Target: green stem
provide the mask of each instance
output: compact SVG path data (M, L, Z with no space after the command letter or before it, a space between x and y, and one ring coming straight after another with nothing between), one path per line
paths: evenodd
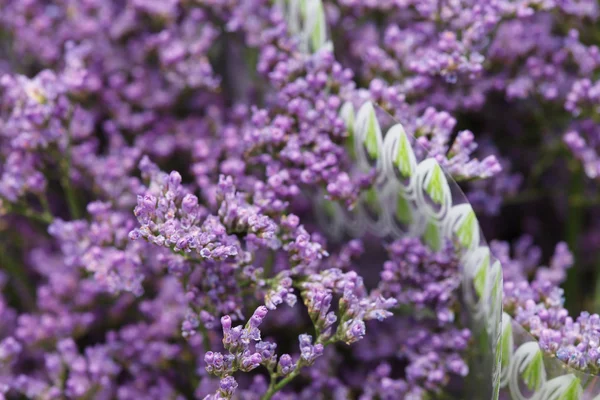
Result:
M270 400L274 394L278 392L290 382L297 376L298 376L303 366L304 366L300 360L295 369L288 375L276 384L277 374L275 373L271 373L271 381L268 389L261 399L262 400Z
M42 207L43 212L45 215L49 215L51 216L53 215L47 198L46 193L43 193L38 195L39 200Z
M572 313L577 309L580 304L581 284L577 267L578 252L580 235L583 228L583 219L584 217L583 208L572 199L582 197L584 188L584 176L579 166L572 166L571 184L569 190L569 196L566 231L566 239L570 249L574 256L575 260L575 267L569 269L567 273L567 278L565 284L565 298L566 308Z
M272 396L284 387L296 377L300 374L302 368L305 366L302 359L300 359L297 364L294 370L288 375L281 380L282 381L277 382L277 377L278 377L276 372L270 372L271 379L270 384L267 391L260 400L270 400ZM329 345L334 343L339 340L338 332L327 339L322 341L323 338L319 329L315 325L315 333L317 338L316 343L322 344L324 348ZM344 320L343 317L339 324L338 331L343 324Z
M41 212L32 209L25 205L14 204L7 207L8 211L23 216L32 220L46 224L52 223L53 217L51 213L47 211Z

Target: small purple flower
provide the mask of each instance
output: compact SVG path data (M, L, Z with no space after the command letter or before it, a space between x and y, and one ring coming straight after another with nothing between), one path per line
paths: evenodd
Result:
M322 355L324 349L322 344L312 344L312 336L307 334L301 334L299 337L299 342L302 361L307 365L310 365L314 363L316 359Z
M293 362L292 357L288 354L284 354L280 356L277 368L278 373L284 376L288 375L290 372L296 368L296 364Z

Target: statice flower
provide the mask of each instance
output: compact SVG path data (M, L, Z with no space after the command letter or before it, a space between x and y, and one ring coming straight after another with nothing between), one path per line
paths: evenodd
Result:
M466 350L470 337L470 332L466 330L457 330L453 328L438 334L433 334L425 330L415 332L411 339L406 342L410 349L419 349L415 351L408 349L407 354L410 363L407 369L407 380L412 383L419 382L419 386L433 391L445 385L452 375L465 377L468 372L468 365L461 355L461 351Z
M93 117L79 106L72 103L68 97L68 89L65 83L65 77L50 70L43 70L31 79L24 76L2 75L0 83L0 131L0 151L7 160L0 169L0 195L12 203L22 200L28 192L42 197L48 182L43 170L49 165L59 164L64 170L64 161L60 162L56 156L57 152L69 151L71 141L89 136L91 132L89 128L76 122L81 121L91 122Z
M421 152L421 158L426 154L436 158L440 165L446 168L457 181L480 178L487 178L497 175L501 170L501 166L495 156L491 155L480 161L472 156L478 146L474 139L474 134L466 129L457 133L452 142L453 132L457 120L446 112L439 112L432 108L427 108L422 115L415 120L415 134L417 145L417 153Z
M3 340L0 344L0 359L3 364L8 363L15 359L15 357L21 352L22 348L21 344L17 341L16 341L14 337L10 336Z
M295 305L298 297L294 293L293 286L293 280L290 276L290 271L283 271L270 280L270 287L265 294L265 306L269 309L275 309L276 307L284 302L291 307Z
M597 129L594 125L591 129L585 130L581 133L575 130L568 131L563 137L563 140L569 149L582 164L587 176L594 179L598 177L600 172L600 157L597 148L600 135L599 137Z
M23 151L13 151L7 157L6 162L3 166L2 176L0 178L0 194L5 201L15 202L26 193L30 193L39 194L44 192L47 184L46 179L39 169L39 161L33 154Z
M259 327L268 313L266 306L259 306L244 327L240 326L232 327L231 319L228 315L221 318L221 324L223 328L223 345L228 354L209 351L204 356L207 372L221 377L220 387L215 398L231 399L238 385L231 375L238 370L248 372L256 368L262 363L271 363L274 356L273 350L276 347L265 342L261 342L261 334ZM258 342L253 346L256 352L252 352L251 344Z
M180 24L173 24L154 37L148 37L148 50L155 46L162 67L166 71L165 78L176 87L189 88L205 87L215 90L219 85L219 79L214 75L211 64L208 59L207 54L218 34L217 29L210 23L207 13L200 9L193 9ZM156 13L162 16L163 12Z
M108 200L117 208L134 207L136 203L136 195L140 190L141 183L132 176L141 157L141 149L134 146L128 146L125 136L111 123L107 123L103 127L108 142L105 154L97 154L100 143L96 140L87 140L72 147L73 163L77 168L74 173L79 184L87 187L92 181L95 190L101 193L103 200Z
M411 388L404 379L394 379L390 377L392 369L390 365L384 363L381 364L367 377L365 391L360 399L363 400L378 397L384 400L391 400L396 398L399 394L408 399L411 398L420 398L424 396L423 390L417 387Z
M222 317L224 347L230 353L225 355L219 352L207 352L205 358L207 372L221 377L229 376L237 370L248 371L262 364L271 372L273 378L266 395L270 397L291 379L298 375L303 367L313 365L324 353L325 346L339 341L350 344L360 341L365 334L365 321L374 319L382 320L392 315L387 310L395 305L395 301L375 295L368 295L361 279L355 272L344 273L338 269L328 269L320 273L311 275L302 285L301 294L317 335L315 339L309 334L299 334L299 347L300 353L298 361L294 362L290 355L284 354L277 359L275 352L276 344L263 341L259 327L267 313L268 309L264 306L258 307L245 326L232 327L230 316ZM333 294L340 297L337 311L330 310ZM250 347L253 342L257 342L254 347L255 354ZM279 376L283 378L279 383L275 381ZM333 326L339 320L334 334Z
M310 277L302 286L302 296L307 307L311 318L319 334L323 339L332 340L340 340L348 344L361 340L365 333L365 326L364 321L375 319L380 321L392 315L388 310L394 307L397 301L392 298L385 298L376 293L368 294L361 277L353 271L345 273L336 268L331 268ZM337 313L330 312L331 301L334 295L340 296L338 309ZM331 326L338 321L336 332L332 333Z
M93 304L98 304L102 296L107 291L97 285L91 280L81 278L81 269L76 266L66 265L60 254L50 252L46 249L34 249L27 263L32 270L39 274L41 278L34 301L35 307L27 312L20 313L16 321L14 335L23 344L29 346L36 346L73 335L76 332L86 332L91 329L100 316L99 309Z
M56 238L61 247L63 254L68 265L83 268L92 273L99 284L111 292L128 291L140 296L143 292L142 283L144 276L141 252L148 247L128 241L128 232L134 226L134 222L129 215L113 211L109 203L93 202L88 205L87 209L94 221L90 223L80 220L67 222L59 219L55 220L48 228L50 234ZM86 237L86 241L80 240L82 236Z
M501 172L488 179L476 181L471 184L469 190L466 194L470 204L476 212L491 215L499 215L501 211L505 199L516 196L523 184L524 178L521 173L514 171L513 165L509 159L504 158L499 160L501 167ZM484 147L491 147L492 143L485 143ZM498 151L493 149L492 154Z
M228 237L226 227L214 216L208 216L205 208L199 205L197 196L186 192L181 185L181 175L174 171L168 175L162 172L145 157L140 165L144 175L150 180L147 193L138 197L138 204L133 212L142 226L130 232L130 239L143 238L157 245L167 247L178 253L187 253L194 252L207 259L221 260L238 254L238 248L234 239Z
M388 250L391 259L385 262L380 281L379 288L384 295L395 298L400 306L406 306L418 313L434 312L440 324L452 323L455 318L454 311L455 305L458 301L457 290L460 283L458 278L459 260L453 245L449 242L438 252L432 251L418 239L412 238L398 240L389 245Z
M10 141L11 145L18 148L30 149L40 147L46 147L51 143L55 142L65 135L65 128L61 122L67 119L70 111L70 105L66 97L66 89L60 79L55 73L49 70L44 70L32 79L22 76L14 77L7 75L2 76L3 101L2 136Z
M260 213L258 207L248 204L242 193L237 193L231 177L220 177L218 199L221 205L218 212L220 219L229 232L233 233L246 232L246 243L249 245L248 250L252 250L254 246L259 247L268 247L274 249L278 249L281 245L276 236L277 227L274 221L267 216Z
M252 116L253 127L245 134L246 152L251 156L247 161L267 164L267 178L284 175L297 185L321 185L326 188L333 199L340 199L351 205L356 200L358 187L356 181L350 182L344 167L349 161L342 142L347 135L343 121L337 113L344 97L353 89L352 72L344 69L337 63L330 51L324 49L305 60L296 56L274 64L273 70L269 72L268 78L278 90L275 94L272 108L255 110ZM349 188L342 190L340 184L344 180ZM295 191L292 186L288 194L293 195ZM277 53L273 47L273 58Z
M577 318L572 318L564 307L564 291L555 285L562 283L566 278L566 270L572 266L573 258L565 243L559 243L548 267L539 267L535 277L530 283L522 272L530 268L526 263L537 263L539 256L531 245L531 240L521 240L521 249L529 250L525 253L521 250L512 260L506 252L502 254L512 274L505 275L504 290L504 307L509 314L539 340L540 348L574 368L595 373L598 369L598 359L597 344L599 339L600 316L583 311ZM507 250L507 246L497 242L496 246L502 246Z
M243 399L247 400L464 398L473 372L468 367L480 336L466 328L460 293L463 262L451 242L434 250L416 236L382 238L377 229L353 239L341 228L332 236L317 216L330 211L344 221L364 222L360 202L379 194L377 168L357 168L355 110L372 102L376 117L403 123L418 162L433 157L467 194L487 238L525 236L513 245L494 241L490 249L503 265L503 310L532 335L546 355L585 372L599 374L599 316L574 309L599 301L600 295L586 293L594 283L598 240L599 53L597 29L600 9L596 0L445 1L431 0L334 0L280 1L258 0L88 0L84 1L0 0L0 319L0 398L61 399ZM547 266L540 265L547 247L559 240L564 226L566 243L559 242ZM369 162L386 161L368 142ZM385 195L377 216L383 217L388 205Z

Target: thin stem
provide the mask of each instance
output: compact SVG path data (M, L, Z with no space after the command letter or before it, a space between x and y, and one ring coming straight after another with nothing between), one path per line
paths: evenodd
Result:
M41 212L34 210L29 207L25 205L16 204L10 205L7 208L8 211L25 217L35 221L40 222L44 224L48 224L52 223L53 219L52 214L47 211Z
M44 214L52 216L53 215L47 198L46 193L40 193L42 194L38 194L38 198L42 207L43 211Z
M269 386L266 393L263 396L261 400L269 399L273 396L274 392L274 388L277 380L277 372L271 370L269 376L270 374L270 381Z
M261 399L262 400L270 400L273 396L273 395L279 391L295 378L297 376L298 376L303 366L304 366L301 360L300 360L293 371L288 375L276 384L277 374L275 373L271 373L271 381L268 389Z

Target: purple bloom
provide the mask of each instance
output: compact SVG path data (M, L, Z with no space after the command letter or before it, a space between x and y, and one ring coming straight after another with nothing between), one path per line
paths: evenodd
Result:
M312 336L307 334L301 334L299 337L299 342L301 357L302 361L306 364L309 365L313 364L317 358L323 354L323 344L317 344L313 345L312 340Z
M472 384L467 356L480 337L464 327L469 318L461 298L464 260L454 243L444 241L436 251L410 229L402 236L383 237L377 229L351 239L375 213L387 225L388 210L403 212L398 193L412 205L434 177L403 171L392 179L381 165L400 167L406 149L396 146L379 148L369 135L361 155L356 110L369 101L384 134L391 123L402 122L417 163L433 157L464 189L488 238L523 236L513 246L493 240L489 249L503 265L503 310L532 335L546 354L573 368L594 374L600 373L600 316L582 311L577 317L567 310L597 298L582 282L595 282L599 232L596 189L600 168L600 51L597 43L600 8L595 0L483 1L384 0L292 1L244 0L0 1L0 318L0 398L63 399L333 399L386 400L465 396L463 390ZM567 235L544 267L540 262L566 226ZM360 203L373 195L382 202L376 210ZM411 217L407 229L431 221ZM356 222L348 232L341 229L340 220Z

